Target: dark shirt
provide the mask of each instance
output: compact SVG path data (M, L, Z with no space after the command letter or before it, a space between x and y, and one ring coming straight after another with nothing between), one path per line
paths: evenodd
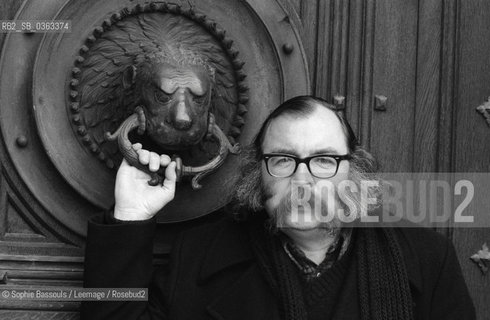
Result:
M327 251L324 260L318 265L310 259L306 257L305 253L286 236L281 236L281 240L283 244L283 248L290 258L298 268L304 280L308 282L319 277L337 261L339 260L346 251L349 245L352 232L353 229L345 228L340 231Z

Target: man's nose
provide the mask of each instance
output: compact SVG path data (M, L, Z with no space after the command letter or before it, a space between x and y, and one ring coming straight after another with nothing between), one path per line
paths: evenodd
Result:
M313 183L314 179L306 164L304 163L300 163L297 168L295 174L294 172L293 179L296 181L300 181L306 183Z

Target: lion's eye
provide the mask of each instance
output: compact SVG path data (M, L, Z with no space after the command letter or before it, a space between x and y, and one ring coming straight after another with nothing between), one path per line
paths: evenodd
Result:
M162 103L166 103L170 101L170 97L166 94L164 92L157 90L159 91L155 91L155 98L158 102Z
M197 104L201 104L205 101L206 97L205 95L201 96L193 96L193 101Z

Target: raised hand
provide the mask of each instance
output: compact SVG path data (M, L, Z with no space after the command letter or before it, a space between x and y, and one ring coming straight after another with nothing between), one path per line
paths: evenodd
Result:
M115 191L115 201L114 218L121 220L146 220L151 218L174 198L175 193L176 175L176 164L166 155L161 155L142 149L141 144L133 144L133 148L137 151L140 163L144 165L148 165L150 171L154 172L158 171L160 167L166 167L165 174L165 179L162 185L156 186L151 186L147 183L150 177L147 173L143 172L128 164L126 160L123 160L116 176Z

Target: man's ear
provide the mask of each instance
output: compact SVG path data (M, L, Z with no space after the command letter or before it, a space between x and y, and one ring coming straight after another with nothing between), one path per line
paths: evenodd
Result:
M129 66L123 71L122 83L123 81L123 88L126 89L130 88L135 82L137 72L137 68L133 65Z

